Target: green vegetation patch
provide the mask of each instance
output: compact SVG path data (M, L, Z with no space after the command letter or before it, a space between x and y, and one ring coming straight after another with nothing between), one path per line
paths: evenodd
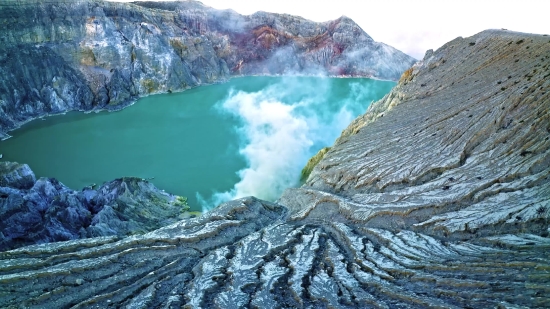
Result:
M321 160L324 156L331 148L332 147L326 147L322 149L316 154L311 158L308 161L305 167L302 169L301 174L300 180L301 182L305 182L311 173L314 168Z
M174 206L181 207L182 212L188 211L190 208L187 201L187 197L180 196L176 196L174 202Z

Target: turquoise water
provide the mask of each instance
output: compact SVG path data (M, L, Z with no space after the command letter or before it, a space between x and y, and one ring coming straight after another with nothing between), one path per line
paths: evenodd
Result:
M201 203L211 204L246 194L272 199L287 186L296 185L303 166L309 157L325 146L330 145L349 121L365 111L371 101L377 100L387 93L396 83L366 79L347 79L308 77L244 77L232 79L229 83L200 87L180 93L154 95L140 99L136 104L118 112L104 112L87 114L74 112L33 121L10 133L13 137L0 143L0 153L4 155L3 160L15 161L29 164L38 177L54 177L73 189L80 189L93 183L99 184L123 176L135 176L150 179L158 187L172 193L188 197L192 209L201 210Z

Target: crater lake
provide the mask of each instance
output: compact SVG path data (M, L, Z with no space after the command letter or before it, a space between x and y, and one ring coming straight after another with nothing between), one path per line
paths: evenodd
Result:
M272 200L277 198L285 188L299 185L300 172L309 158L322 148L331 145L341 132L352 120L366 111L369 105L389 92L396 83L362 78L280 77L253 76L234 78L227 83L203 86L178 93L152 95L138 100L135 104L120 111L91 113L73 112L35 120L9 133L13 137L0 142L0 152L5 160L28 164L38 177L54 177L74 190L126 176L134 176L148 179L158 187L170 193L187 197L192 210L206 210L225 200L250 195Z

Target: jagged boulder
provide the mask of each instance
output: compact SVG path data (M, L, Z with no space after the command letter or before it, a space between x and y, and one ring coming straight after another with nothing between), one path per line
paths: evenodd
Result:
M32 246L0 253L0 303L7 307L54 308L110 307L149 308L427 308L550 308L550 243L549 232L550 182L550 79L550 39L546 36L499 31L486 31L469 38L458 38L434 52L428 52L423 60L406 73L393 91L353 122L315 167L303 187L286 191L276 204L249 198L229 202L198 218L185 220L147 234L123 239L97 238Z

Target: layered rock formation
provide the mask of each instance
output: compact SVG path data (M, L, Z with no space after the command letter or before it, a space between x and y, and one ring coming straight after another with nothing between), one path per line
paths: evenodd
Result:
M5 138L8 131L34 118L74 110L120 109L144 95L183 90L203 84L223 81L235 75L268 74L319 74L361 76L396 80L415 60L387 45L376 42L348 18L342 17L334 21L317 23L293 16L260 12L245 17L229 10L221 11L210 8L197 1L120 3L97 0L62 0L50 1L22 0L18 1L0 1L0 117L0 138Z
M550 195L550 37L503 31L486 31L469 38L458 38L434 52L428 52L423 60L405 73L394 90L352 123L314 169L303 187L287 190L276 204L249 198L229 202L198 218L185 220L142 236L134 236L121 240L98 238L26 247L0 254L0 302L6 307L104 308L109 307L146 308L260 308L283 307L312 308L338 307L415 308L435 307L448 308L550 308L550 241L549 235Z
M108 182L96 189L91 187L86 188L81 191L74 191L53 178L41 178L37 180L34 174L27 165L10 162L0 162L0 251L33 244L102 236L127 236L144 233L177 222L189 207L183 202L182 198L165 193L143 179L127 177Z

